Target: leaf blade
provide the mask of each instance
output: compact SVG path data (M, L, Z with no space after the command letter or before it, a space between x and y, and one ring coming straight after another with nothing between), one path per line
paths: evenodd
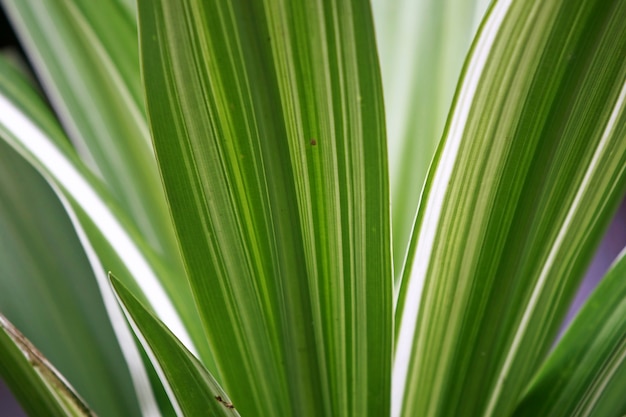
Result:
M71 139L86 167L104 182L111 196L142 233L147 241L172 268L180 268L180 260L157 172L144 112L138 58L136 23L126 10L114 1L93 2L78 0L64 2L48 1L23 1L3 0L4 7L68 135Z
M148 106L158 158L189 273L220 368L231 374L223 383L244 414L336 414L383 413L388 408L390 345L382 342L390 328L390 257L385 156L380 88L375 57L370 46L374 43L368 6L359 2L334 2L290 5L286 2L211 4L189 2L140 2L139 17ZM247 380L259 378L271 382L272 392ZM279 400L268 404L269 396Z
M14 389L24 408L35 415L50 416L60 416L91 417L95 415L83 401L65 379L45 358L4 316L0 313L0 359L0 370L5 378Z
M426 175L442 133L467 52L487 5L486 1L446 0L377 0L372 2L376 27L385 97L385 109L388 131L392 216L394 274L395 284L399 284L422 188Z
M92 271L127 364L132 368L131 379L143 410L155 410L157 406L150 386L149 377L132 335L110 289L106 276L107 269L116 270L124 278L127 285L132 286L149 301L151 305L181 336L193 348L195 342L208 366L214 366L188 287L178 287L174 293L166 293L160 281L160 277L172 271L158 261L132 225L109 198L107 191L84 167L68 144L60 128L39 96L26 81L24 77L0 59L0 136L38 170L56 192L70 218L92 267ZM175 299L177 306L172 305Z
M429 389L421 390L422 399L410 398L407 411L417 406L424 413L456 413L451 407L464 407L465 412L507 414L549 347L585 267L624 190L623 104L620 98L626 70L616 56L626 38L618 21L624 11L620 3L589 3L564 6L561 2L527 3L495 2L478 38L447 130L448 140L437 154L438 166L430 176L428 203L418 216L423 225L412 277L405 275L411 282L411 318L420 310L419 339L412 339L413 323L400 322L400 358L411 361L411 352L420 351L409 366L429 375L410 374L413 393L418 379L436 380L434 398L429 398ZM418 307L414 298L421 288L419 279L426 277L422 304ZM447 336L433 327L437 321L448 323ZM430 333L430 346L424 346L425 333ZM454 347L463 345L472 346L464 351ZM455 401L464 392L463 401Z
M626 409L626 403L621 392L626 376L626 360L624 340L626 333L626 326L623 319L626 295L626 259L623 252L580 310L562 337L536 374L526 390L515 410L514 416L540 415L567 416L588 416L621 415Z
M167 390L171 401L180 416L187 416L204 415L208 413L213 416L235 416L239 415L225 393L214 378L203 366L153 314L149 312L131 292L116 278L110 274L109 278L121 305L137 336L141 340L145 350L151 353L151 359L155 368L161 371L161 379L165 386L169 386Z
M0 239L0 311L21 329L57 367L99 414L138 414L139 410L127 369L104 308L96 283L90 280L93 272L69 220L57 198L42 178L6 144L0 141Z

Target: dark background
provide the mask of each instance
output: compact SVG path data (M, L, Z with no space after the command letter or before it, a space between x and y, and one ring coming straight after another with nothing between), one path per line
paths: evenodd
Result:
M2 6L0 6L0 48L5 48L10 46L14 48L18 48L18 42L16 37L4 13Z

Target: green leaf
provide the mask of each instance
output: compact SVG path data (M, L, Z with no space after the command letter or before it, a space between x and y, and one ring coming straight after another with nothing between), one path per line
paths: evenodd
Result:
M37 172L5 143L0 140L0 311L14 323L55 365L89 403L98 415L139 415L139 410L128 370L109 321L97 286L90 265L63 207L53 192Z
M154 409L154 401L148 383L148 379L131 333L116 303L106 276L107 270L119 271L126 284L136 289L187 345L193 348L198 345L201 356L208 366L215 368L189 288L185 285L174 286L168 295L163 288L161 278L171 272L159 260L143 241L141 236L115 205L99 181L88 172L76 156L49 110L22 75L0 58L0 137L6 141L37 169L53 188L69 216L90 262L110 319L128 365L133 369L131 375L143 409Z
M182 275L182 268L155 161L145 115L139 65L136 20L129 8L114 0L67 0L1 0L6 12L18 34L40 80L68 135L75 145L82 160L105 184L111 197L136 227L165 263L177 269L177 276Z
M400 278L423 184L436 147L440 139L467 52L487 5L486 0L372 0L383 80L388 137L390 168L394 273L397 284Z
M152 359L153 365L159 372L168 392L172 403L179 416L199 416L203 415L220 416L235 416L239 415L223 390L202 364L196 359L154 315L150 313L132 293L117 279L112 275L108 275L128 319L146 351Z
M14 395L19 398L24 409L32 415L45 417L49 416L68 417L95 416L66 380L24 336L0 313L0 373L13 389Z
M612 416L623 416L626 412L626 398L623 393L626 382L626 291L626 257L623 252L621 257L613 266L583 306L557 345L543 364L525 393L514 414L515 417L544 415L553 417Z
M626 144L625 83L626 3L619 1L552 1L501 1L493 3L464 70L464 78L426 186L401 292L394 373L394 415L446 416L455 415L507 416L549 349L579 281L610 218L625 190Z
M89 239L82 244L95 247L101 262L106 270L115 270L128 286L142 289L152 306L165 321L187 345L191 347L191 337L199 348L203 358L210 364L212 355L204 348L206 343L190 290L183 276L172 276L176 271L165 265L144 240L134 225L117 206L99 180L89 173L79 159L48 108L22 75L4 60L0 58L0 104L3 110L0 114L0 136L30 162L67 202L66 209L76 213L75 227L83 229ZM188 331L192 336L184 335ZM106 274L103 278L106 284Z
M361 1L295 2L285 1L233 2L171 1L139 1L139 14L142 64L156 152L190 280L219 369L223 372L223 385L243 415L384 415L388 413L391 354L391 269L386 154L380 82L369 4Z
M106 194L105 203L115 207L116 215L144 255L151 268L157 269L158 280L172 298L205 363L214 370L214 362L206 346L205 339L186 278L156 165L145 114L139 62L136 21L136 6L134 2L115 0L70 0L61 2L54 0L2 1L41 80L48 97L58 114L65 130L73 141L76 151L66 146L67 138L62 133L55 138L83 174L87 173L89 167L97 176L91 176L90 183L98 182L101 194ZM114 270L124 279L128 279L123 270L105 259L107 269ZM148 280L154 273L143 271L134 278ZM175 325L175 331L189 346L188 339L181 332L183 326ZM136 260L133 265L146 264ZM120 243L116 250L123 250Z

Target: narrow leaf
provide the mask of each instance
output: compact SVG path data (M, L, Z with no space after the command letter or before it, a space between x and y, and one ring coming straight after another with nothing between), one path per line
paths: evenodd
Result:
M121 6L117 0L66 0L2 0L3 5L64 128L86 166L102 180L111 197L142 234L150 245L170 267L182 270L179 256L157 171L145 116L139 66L136 21L126 6Z
M181 276L173 280L166 277L174 272L160 261L158 256L150 248L133 224L119 209L99 180L89 173L79 159L48 108L37 93L21 74L4 60L0 60L0 136L34 166L51 185L65 204L66 209L74 213L71 221L87 235L87 246L95 248L99 262L104 263L104 268L125 272L122 277L127 285L139 288L168 325L190 346L192 334L197 345L203 348L206 344L189 288ZM105 271L99 271L102 277L101 290L107 289ZM204 348L202 357L210 362L211 354ZM168 292L163 288L166 283Z
M626 303L626 257L623 252L620 258L603 279L574 319L564 335L537 373L513 415L517 417L528 416L583 417L623 416L626 412L626 398L623 393L626 382Z
M483 0L372 0L383 80L389 148L394 272L397 284L401 275L422 187L436 147L440 140L466 55L488 2Z
M23 77L0 58L0 137L15 149L38 170L51 186L61 201L76 231L89 260L108 315L129 368L132 381L143 411L157 409L149 382L147 373L132 335L116 302L107 280L105 267L119 270L128 285L134 287L181 337L192 348L196 345L201 347L202 357L209 365L214 367L189 289L183 286L175 290L173 299L164 290L159 277L170 271L159 263L133 226L117 208L97 179L90 175L76 156L45 104ZM178 309L173 306L172 299L176 300Z
M50 187L28 163L5 143L0 140L0 311L7 317L49 358L99 415L138 415L139 411L130 376L102 301L91 267L63 207Z
M14 393L24 408L32 415L43 416L74 417L95 416L65 379L43 356L4 316L0 313L0 374L14 389Z
M238 416L237 411L217 382L204 367L156 317L148 311L134 295L117 279L113 275L109 275L113 287L129 321L160 375L174 408L179 416L199 416L203 415L220 416Z
M508 416L552 343L564 314L605 227L623 195L626 183L626 62L622 57L626 46L626 4L622 1L512 1L494 2L472 50L446 131L425 189L401 295L394 373L394 415L446 416L455 415Z
M369 4L359 1L293 2L289 1L139 1L139 15L142 65L146 85L148 109L158 160L190 279L226 389L243 415L305 415L378 416L388 414L391 353L391 274L386 152L379 73Z

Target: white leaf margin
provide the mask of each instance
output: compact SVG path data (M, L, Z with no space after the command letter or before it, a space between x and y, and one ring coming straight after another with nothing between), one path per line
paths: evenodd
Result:
M139 401L143 416L159 416L160 412L150 386L148 375L144 367L140 354L108 281L106 272L83 227L73 207L72 201L87 215L134 278L157 315L185 346L191 352L198 358L198 353L186 328L156 274L138 247L112 211L71 161L47 135L14 104L4 96L0 94L0 136L11 146L34 166L47 181L59 197L75 228L93 270L108 315L128 366Z
M501 26L511 8L512 0L495 2L480 30L480 35L472 49L472 55L465 71L465 77L452 113L445 144L430 189L413 260L407 260L405 267L410 273L407 289L398 334L392 373L391 417L399 417L402 411L407 379L415 338L418 315L424 282L428 269L448 184L452 175L475 93Z

